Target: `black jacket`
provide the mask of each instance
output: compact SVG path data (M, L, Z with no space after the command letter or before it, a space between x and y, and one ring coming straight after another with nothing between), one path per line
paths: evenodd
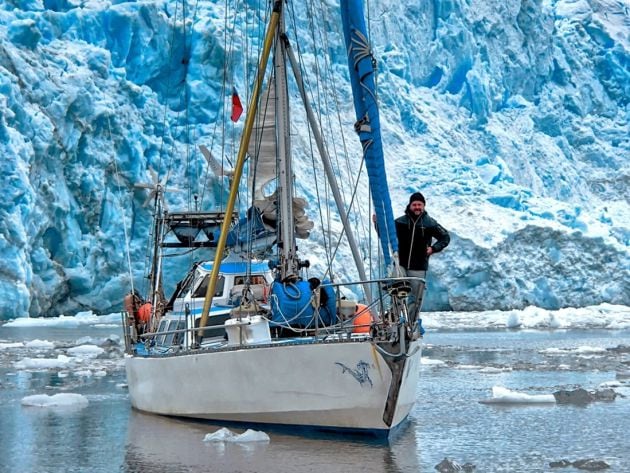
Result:
M403 268L411 270L427 270L429 258L426 253L428 247L432 246L434 253L441 251L450 243L450 237L446 229L439 225L437 221L424 212L418 218L407 208L404 215L395 220L396 230L399 243L399 263Z

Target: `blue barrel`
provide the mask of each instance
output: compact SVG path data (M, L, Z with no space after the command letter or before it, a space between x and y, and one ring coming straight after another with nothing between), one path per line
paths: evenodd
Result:
M321 287L320 298L319 316L316 322L316 314L312 302L312 288L316 286L308 281L301 280L293 283L282 283L276 280L271 286L271 297L272 325L287 325L300 328L313 328L317 326L328 326L337 323L338 319L336 312L336 295L333 287ZM330 282L326 280L322 282L324 286ZM318 286L320 281L313 278Z
M304 328L308 327L312 325L314 312L311 300L312 293L309 281L299 281L292 283L283 283L275 280L271 287L271 300L272 322L281 325L287 325Z

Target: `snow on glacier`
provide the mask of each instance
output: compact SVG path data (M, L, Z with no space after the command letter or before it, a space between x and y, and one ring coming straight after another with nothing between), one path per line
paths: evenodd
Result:
M452 232L451 247L433 258L425 310L508 310L530 306L552 309L608 303L630 305L630 209L628 205L630 113L629 16L627 2L612 0L435 1L401 5L391 0L370 2L370 30L379 67L379 96L388 175L396 214L402 213L410 193L420 189L427 196L427 211ZM0 5L0 229L0 319L28 315L73 314L84 309L104 313L116 310L133 277L135 286L144 285L146 234L152 223L145 193L133 184L152 180L151 167L163 177L170 171L168 184L183 188L193 182L205 209L217 203L223 195L215 189L202 195L201 187L207 176L203 158L185 143L206 143L221 157L213 137L227 93L221 85L225 14L225 2L198 2L198 10L183 22L173 0L131 1L11 0ZM342 42L329 44L311 39L305 5L295 1L295 22L305 30L304 68L309 72L328 54L344 102L340 120L351 130L353 121ZM307 153L310 143L302 115L294 118L293 141ZM247 87L241 54L231 79L245 100ZM324 3L332 39L340 40L339 26L335 24L337 1ZM321 251L322 232L314 232L312 272L326 261ZM192 194L174 193L171 208L194 204ZM296 175L311 176L310 162L297 162ZM350 154L361 154L356 138L347 132ZM316 203L314 189L302 183L301 194ZM368 216L369 205L360 198L358 215ZM130 238L131 273L127 265L125 238ZM247 46L252 38L234 37L235 44ZM348 249L342 249L337 259L350 259ZM190 105L185 107L184 94L189 93ZM344 278L344 264L336 276Z

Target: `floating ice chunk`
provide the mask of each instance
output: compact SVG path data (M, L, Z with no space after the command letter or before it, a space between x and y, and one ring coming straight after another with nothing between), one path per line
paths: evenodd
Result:
M88 378L93 376L93 374L91 370L87 369L85 370L79 370L74 372L74 375L77 376L82 377L86 377Z
M478 371L481 373L491 374L495 374L502 373L507 371L511 371L511 368L506 367L504 368L490 366L482 368Z
M24 346L28 348L37 349L53 349L54 347L54 343L46 340L42 340L36 339L25 343Z
M72 359L64 355L59 355L56 359L42 358L25 358L17 362L13 365L18 369L46 370L48 369L65 368L71 363Z
M234 437L236 435L230 430L226 428L221 428L215 432L206 434L203 440L205 442L223 442Z
M539 353L543 354L552 355L562 355L567 354L567 350L553 347L554 348L551 348L539 350Z
M608 351L604 348L600 347L584 346L573 348L550 348L544 349L539 351L539 353L549 355L564 355L575 354L579 355L600 354L606 353Z
M536 395L532 395L515 391L499 386L494 386L492 389L492 398L481 400L480 403L491 404L528 404L551 403L555 403L556 401L553 394Z
M269 436L265 433L261 431L257 431L250 429L248 429L241 434L237 434L226 428L222 428L215 432L206 434L203 440L205 442L228 442L237 443L260 442L269 442L270 440Z
M6 349L17 348L23 348L24 346L25 345L21 342L8 342L6 343L0 343L0 350Z
M248 428L245 432L230 439L227 441L243 443L248 442L269 442L270 438L265 432L253 430Z
M579 354L591 354L602 353L606 353L606 348L587 346L580 346L575 349L575 352Z
M4 324L4 327L24 328L25 327L51 327L55 326L62 327L74 327L78 326L78 320L74 317L62 315L58 317L35 317L37 318L23 317L14 319Z
M107 376L107 371L103 370L98 370L100 371L96 371L94 374L95 377L103 377Z
M74 328L83 325L99 325L104 324L120 326L121 317L120 313L114 313L106 315L95 315L90 311L80 313L75 316L69 316L61 315L58 317L20 317L9 321L2 326L5 327L21 328L26 327L49 327Z
M79 346L73 347L67 350L68 354L84 358L95 358L104 352L104 349L95 345L81 345Z
M432 366L442 365L445 363L444 361L430 358L426 357L421 357L421 364L424 365L434 365Z
M74 406L79 407L85 407L88 405L88 401L86 397L82 395L74 393L61 393L50 396L45 394L33 395L24 397L21 402L22 406L37 407L70 407Z

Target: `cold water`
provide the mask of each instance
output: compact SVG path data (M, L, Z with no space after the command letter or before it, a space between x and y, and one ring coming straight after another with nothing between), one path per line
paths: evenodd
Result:
M614 389L619 395L630 396L630 328L510 329L506 328L457 330L444 326L427 330L416 405L407 423L386 443L359 436L344 436L263 428L270 441L241 443L203 442L205 435L218 430L221 426L142 414L131 409L127 394L119 326L114 319L73 325L66 320L58 324L0 327L0 472L88 472L361 472L431 472L446 457L460 464L473 463L476 472L576 472L575 467L551 468L549 462L593 458L610 464L609 472L630 472L630 397L618 397L613 401L584 404L524 403L516 395L512 402L492 402L494 386L534 396L582 387L588 390ZM29 407L21 404L28 395L74 393L83 395L89 403L57 407ZM76 350L77 345L101 347L102 350ZM237 434L245 429L228 426Z

